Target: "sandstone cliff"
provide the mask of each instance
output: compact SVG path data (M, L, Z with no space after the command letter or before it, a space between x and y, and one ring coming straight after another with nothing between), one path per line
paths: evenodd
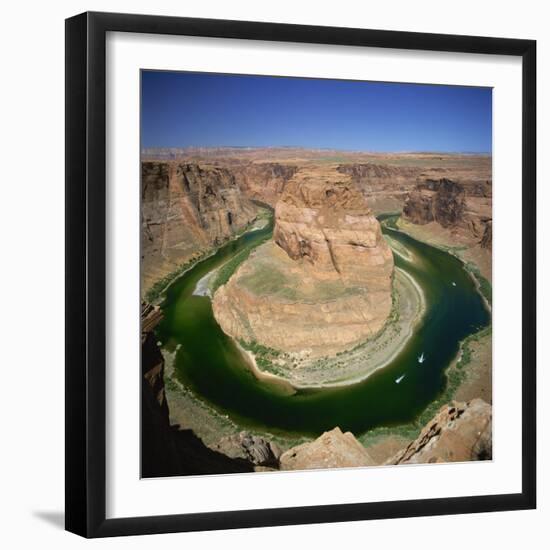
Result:
M232 173L228 169L173 162L142 162L141 193L141 251L142 287L144 292L153 283L175 270L179 266L203 252L234 236L255 219L257 209L253 203L243 195Z
M424 183L417 186L415 190L409 196L403 210L403 214L406 218L414 223L421 224L427 223L435 221L444 227L456 226L462 219L466 207L465 200L465 191L463 185L444 178L438 181L432 180L428 180Z
M233 166L231 169L242 192L248 197L266 203L271 206L275 206L277 201L283 193L287 184L294 176L299 168L295 165L270 162L272 163L254 163Z
M332 430L323 434L314 441L291 448L280 456L280 470L299 470L329 468L339 468L365 466L374 466L375 463L366 450L350 432L342 433L341 429L337 427Z
M382 236L380 226L368 206L364 196L353 183L343 182L305 182L289 184L286 193L276 205L273 240L295 261L303 260L315 266L317 270L338 275L345 282L366 283L386 291L390 290L393 261L391 250Z
M344 174L349 174L353 180L368 197L369 205L376 214L402 210L408 192L414 188L423 170L413 166L397 166L373 163L365 163L363 164L346 164L338 166L338 171Z
M486 220L483 235L480 242L480 246L485 249L492 249L492 220Z
M492 248L492 197L491 184L487 181L473 181L462 183L444 178L438 180L428 179L418 185L408 195L403 210L404 219L418 225L424 225L434 222L461 238L465 244L478 245L486 249Z
M279 458L282 452L276 443L268 441L261 437L243 431L243 432L222 438L215 447L216 450L232 458L241 458L257 466L277 468L279 464Z
M424 464L488 460L492 460L492 406L480 399L474 399L466 403L453 402L441 408L434 418L428 422L417 438L384 463L388 465L411 464ZM324 433L316 440L293 447L281 455L279 461L281 470L303 470L312 469L374 466L379 464L350 432L344 433L337 427L332 430Z
M492 407L481 399L475 399L466 403L453 402L442 407L439 412L424 428L415 440L389 460L386 464L411 464L470 461L477 460L492 460Z
M376 333L382 328L391 310L391 293L393 262L391 250L382 236L379 224L371 212L363 195L351 181L340 179L336 178L320 180L311 178L289 182L275 209L275 225L273 241L260 246L214 296L213 307L217 321L226 333L246 342L257 342L275 349L306 354L311 357L331 354L350 347Z

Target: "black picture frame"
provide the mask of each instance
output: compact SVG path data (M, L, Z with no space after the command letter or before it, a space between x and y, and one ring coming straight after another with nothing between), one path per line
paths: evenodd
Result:
M532 40L430 34L389 31L107 13L84 13L66 20L66 530L87 537L97 537L330 522L528 509L536 507L536 148L536 42ZM178 35L272 41L505 55L521 57L523 66L522 177L522 274L523 278L522 299L522 489L521 493L436 499L316 506L106 519L106 424L106 339L105 328L106 302L106 178L105 43L107 31Z

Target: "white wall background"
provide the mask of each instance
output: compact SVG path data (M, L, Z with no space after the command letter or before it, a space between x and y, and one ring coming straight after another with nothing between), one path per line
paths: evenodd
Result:
M543 394L550 377L544 369L550 355L542 346L548 328L542 313L550 308L549 290L539 283L539 509L534 511L217 532L139 537L86 542L62 530L64 478L63 440L64 406L63 278L64 274L64 18L85 10L110 11L434 32L538 39L539 155L539 282L550 269L550 254L543 246L550 232L550 221L544 206L550 199L547 182L550 172L544 153L550 149L550 116L547 99L550 94L550 38L547 31L548 15L543 2L534 0L489 2L466 0L452 4L430 0L415 2L403 0L381 3L355 2L348 0L327 4L294 0L280 0L276 2L205 0L195 3L161 0L62 1L54 2L11 2L3 5L0 56L0 148L2 155L0 174L0 290L2 347L0 357L0 541L5 548L79 548L85 545L112 548L182 547L235 548L261 546L267 549L311 544L324 549L346 544L369 547L421 549L434 548L518 548L530 543L535 548L544 548L549 539L546 523L550 520L550 485L545 466L549 453L550 405Z

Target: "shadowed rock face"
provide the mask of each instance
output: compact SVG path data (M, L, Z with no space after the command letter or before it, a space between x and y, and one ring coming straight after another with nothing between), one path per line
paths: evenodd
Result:
M386 464L413 464L472 461L492 459L492 407L481 399L475 399L466 403L453 402L442 407L439 412L424 428L417 439L389 460Z
M436 186L437 191L435 196L434 205L434 220L444 227L449 227L457 224L462 218L466 209L465 200L465 192L463 186L447 179L441 179Z
M353 183L336 174L333 180L310 179L289 182L283 196L276 206L273 242L266 243L253 252L225 285L219 288L214 297L213 308L217 321L226 333L246 342L255 341L272 348L317 357L337 352L354 345L377 333L383 326L391 310L391 294L393 258L390 248L382 236L379 224L371 212L363 195Z
M492 247L492 220L487 220L485 224L485 228L484 231L483 236L480 242L481 247L487 249L491 249Z
M353 179L363 182L383 181L385 180L394 182L402 180L414 182L416 177L421 173L420 169L406 166L400 167L382 164L369 163L363 164L347 164L341 165L337 168L339 172L351 175Z
M422 173L420 168L408 166L393 166L384 164L368 163L360 164L346 164L338 166L337 170L341 173L350 175L353 181L369 198L369 205L378 212L385 212L401 210L407 195L415 186Z
M256 466L270 467L274 468L278 467L281 451L276 443L268 441L262 438L243 431L238 434L227 436L221 439L216 446L216 450L232 458L240 458L248 461Z
M232 173L228 169L170 162L142 162L141 195L141 232L142 276L144 291L153 282L161 278L200 253L217 245L232 237L255 219L257 209L251 201L243 196Z
M237 182L241 190L249 197L274 206L284 191L288 182L291 180L298 170L297 166L291 164L269 163L253 163L242 166L237 165L232 168L234 174Z
M423 225L434 222L454 232L460 232L474 244L479 244L483 249L492 249L492 197L491 184L487 181L475 181L462 184L448 179L443 178L438 180L428 179L417 185L415 189L409 193L403 209L403 217L414 224Z
M332 430L323 434L313 442L307 443L291 448L280 456L280 470L299 470L329 468L339 468L365 466L372 466L376 464L366 450L350 432L342 433L341 429L337 427Z
M312 182L298 183L290 182L286 192L276 206L275 215L274 241L294 260L304 260L315 266L317 270L326 272L335 271L345 282L367 283L375 278L390 291L393 257L388 245L382 236L379 224L371 212L363 195L352 182Z
M157 477L193 474L208 474L253 471L253 465L250 461L240 457L230 457L209 448L190 430L180 430L179 426L170 424L169 407L166 398L164 379L164 359L157 345L153 330L162 317L160 309L143 303L141 317L142 327L141 342L142 390L141 413L141 473L143 477Z
M416 189L410 194L403 209L404 217L410 221L417 224L424 224L435 221L444 227L449 227L457 225L462 219L466 208L464 187L460 184L444 178L440 180L427 180L424 184L418 185Z

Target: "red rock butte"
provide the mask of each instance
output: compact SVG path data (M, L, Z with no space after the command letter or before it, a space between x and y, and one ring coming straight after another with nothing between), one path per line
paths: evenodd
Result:
M289 181L275 208L275 224L273 240L259 247L239 268L227 283L216 292L213 302L215 317L224 331L235 338L289 352L303 352L312 357L330 355L366 340L382 329L392 307L392 277L394 265L391 250L382 235L379 223L371 211L363 194L349 176L335 171L318 173L312 169L300 172L300 176Z

